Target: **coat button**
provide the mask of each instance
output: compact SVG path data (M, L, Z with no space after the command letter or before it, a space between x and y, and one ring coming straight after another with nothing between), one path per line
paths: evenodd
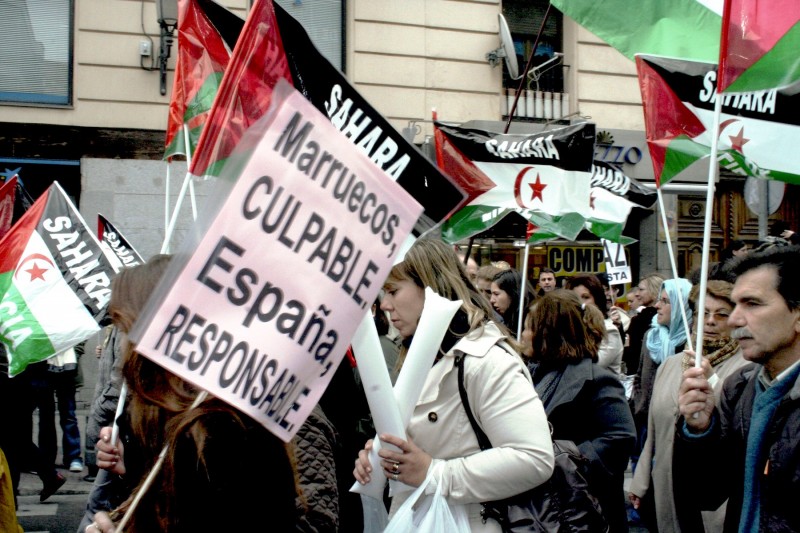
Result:
M433 423L437 422L438 418L438 416L436 412L430 412L428 415L428 420Z

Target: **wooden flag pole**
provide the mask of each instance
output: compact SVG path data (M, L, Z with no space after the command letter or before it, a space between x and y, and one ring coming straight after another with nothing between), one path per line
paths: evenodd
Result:
M116 533L122 533L132 514L140 502L142 498L152 484L161 468L168 450L168 444L165 444L159 455L157 460L153 467L135 495L133 500L116 528ZM192 410L198 406L206 399L208 395L207 391L202 390L198 395L188 410Z

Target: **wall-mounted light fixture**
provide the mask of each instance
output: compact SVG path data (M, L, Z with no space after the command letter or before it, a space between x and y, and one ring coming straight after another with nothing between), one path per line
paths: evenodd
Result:
M159 60L160 82L160 91L161 95L166 95L167 91L166 81L167 75L167 63L170 56L172 44L174 43L173 34L177 27L178 21L178 13L177 0L156 0L157 19L160 27L160 43Z

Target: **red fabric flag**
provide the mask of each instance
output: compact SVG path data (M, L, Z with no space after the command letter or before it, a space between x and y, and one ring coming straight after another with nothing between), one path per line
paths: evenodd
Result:
M193 152L218 89L243 22L238 16L208 0L181 0L179 4L178 45L177 59L165 141L165 159L180 154L187 155L183 125L189 126L189 150Z
M646 135L653 165L656 184L659 187L692 162L703 155L692 153L690 157L677 163L671 163L677 152L670 149L672 143L683 143L692 146L691 140L707 130L695 114L688 108L669 85L658 65L648 62L644 56L637 56L636 61L645 114ZM678 171L665 173L665 167L679 167ZM669 155L670 164L666 163Z
M725 0L723 15L720 54L720 73L718 82L720 91L739 92L787 87L800 81L800 0L773 0L765 1L743 0Z
M292 84L292 79L277 24L272 0L256 0L240 35L198 143L190 170L195 176L215 175L249 126L260 118L269 108L272 92L278 80L283 78Z
M16 192L17 177L13 176L4 183L0 189L0 240L8 232L11 227L14 213L14 208Z

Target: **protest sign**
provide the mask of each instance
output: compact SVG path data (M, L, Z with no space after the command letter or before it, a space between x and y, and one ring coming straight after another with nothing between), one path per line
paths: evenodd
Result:
M289 441L317 402L338 365L363 314L368 311L392 265L393 259L423 210L420 205L341 134L317 109L282 80L273 93L272 109L250 129L222 174L233 171L239 176L226 176L231 190L208 220L205 233L185 246L186 257L179 256L156 290L145 314L132 332L138 351L169 370L249 414L283 440Z
M627 259L623 245L605 239L601 239L604 251L604 260L609 281L609 285L625 284L631 282L631 272L630 263Z

